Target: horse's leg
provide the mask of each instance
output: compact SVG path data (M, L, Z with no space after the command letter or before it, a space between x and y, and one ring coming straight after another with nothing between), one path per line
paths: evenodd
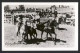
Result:
M27 38L28 41L28 34L26 34Z
M25 44L26 44L25 40L26 34L24 32L22 35L22 43Z
M27 41L28 39L28 33L25 33L24 36L24 42L26 39L25 37L27 36Z
M37 33L34 33L33 36L36 40L37 38ZM35 36L36 34L36 38Z
M42 40L43 31L42 29L41 38Z
M17 36L20 35L20 26L17 31Z
M46 37L48 40L48 31Z
M32 35L30 33L30 37L32 41Z
M55 39L55 43L54 44L56 45L57 34L55 33L54 32L55 37L54 41Z
M21 44L23 40L23 34L21 32L19 36L18 42Z
M56 43L57 34L55 32L55 28L53 28L54 30L54 32L53 32L55 36L54 40L55 42L54 44L56 45Z
M25 34L23 32L22 37L22 43L25 39Z
M35 34L36 31L33 29L32 28L32 32L31 36L35 37L33 38L36 39Z
M37 37L37 32L35 31L36 39Z
M37 39L37 33L35 33L36 37Z
M35 34L31 35L35 38L33 39L36 39Z
M55 41L57 39L57 35L58 34L54 33L55 37Z
M54 42L55 40L54 44L56 45L56 37L57 37L56 33L54 33L55 35ZM53 41L53 38L51 34L52 33L49 33L52 38Z
M18 32L17 30L17 37L20 33L19 30Z
M36 35L35 39L36 37L37 39L37 34L36 29L34 29L33 33L34 37Z
M53 41L53 39L52 34L49 32L50 35Z
M18 30L17 32L17 37L18 35Z
M19 35L20 33L20 29L21 27L19 25L18 30Z

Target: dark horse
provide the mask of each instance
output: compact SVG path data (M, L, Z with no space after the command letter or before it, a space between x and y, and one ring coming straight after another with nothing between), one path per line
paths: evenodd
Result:
M32 41L32 35L35 39L37 38L37 32L36 32L36 29L35 29L30 26L27 25L27 21L24 21L20 29L20 34L22 38L21 38L21 40L19 41L20 43L23 42L23 43L26 42L26 40L28 40L28 35L30 35L30 37ZM17 36L19 36L18 34ZM36 35L36 38L35 35ZM26 39L27 36L27 39ZM18 33L19 34L19 33Z
M26 20L25 27L25 31L24 29L25 33L23 34L24 36L24 38L22 39L26 40L25 37L27 36L27 41L28 39L28 34L29 34L31 39L32 39L32 35L35 39L37 38L37 34L36 29L35 29L32 27L27 25L27 21ZM35 36L36 34L36 38Z
M47 34L47 38L48 40L48 35L49 33L53 41L52 33L53 34L55 35L55 39L56 41L57 34L55 32L55 28L57 25L56 20L54 20L50 23L49 19L48 21L40 24L37 24L37 29L41 31L42 32L41 35L41 40L42 38L42 37L44 30ZM50 24L49 28L48 25L46 26L44 26L45 23L49 23ZM55 44L56 46L56 42L55 40Z
M44 30L47 34L47 38L48 40L48 35L49 33L53 41L52 33L53 34L55 35L54 41L55 39L55 45L56 45L57 33L56 35L55 29L62 30L68 30L64 28L59 28L59 23L56 23L58 22L54 19L53 21L52 19L51 23L49 19L48 21L43 23L37 24L37 29L41 31L41 40L42 38L42 37ZM46 26L43 24L47 23L47 26Z
M41 32L41 40L42 38L43 33L44 31L45 25L44 24L48 22L44 22L44 23L37 24L36 27L37 25L37 30L40 30Z

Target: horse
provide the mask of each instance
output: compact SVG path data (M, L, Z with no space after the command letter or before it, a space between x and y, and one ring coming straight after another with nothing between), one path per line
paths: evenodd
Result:
M28 34L29 34L31 39L32 39L32 35L36 40L37 38L37 34L36 29L32 28L34 27L28 26L27 25L28 30ZM35 36L36 34L36 38Z
M18 41L19 42L21 43L23 40L23 34L25 33L24 29L25 31L24 23L22 21L20 26L18 22L17 34L16 32L18 39L17 37Z
M42 40L42 36L44 31L45 25L44 24L48 22L43 22L45 23L36 24L37 28L36 29L41 31L41 38Z
M48 35L49 33L52 38L53 41L52 33L53 34L55 35L54 41L55 39L55 46L56 44L57 35L55 31L57 26L58 26L58 24L55 19L50 22L49 20L49 22L50 25L49 26L50 28L47 27L47 37L48 39Z
M32 39L32 35L36 40L37 36L37 34L36 29L35 29L32 27L27 25L27 20L22 22L22 26L20 28L19 33L17 33L17 36L21 37L19 38L20 40L18 41L23 42L27 41L26 40L26 36L28 41L28 36L29 34L31 39ZM36 36L36 37L34 36L35 34Z
M56 24L54 20L52 23L49 24L53 26L49 27L51 26L48 27L48 25L46 26L43 24L48 23L49 23L49 19L48 21L43 23L37 24L37 29L41 31L41 40L42 38L43 33L44 31L48 34L46 35L48 40L48 35L49 33L53 41L52 33L53 34L55 35L55 40L56 40L57 37L57 33L56 35L55 30ZM55 42L55 46L56 45L56 41ZM54 28L54 26L55 26L55 27Z
M23 31L25 31L24 36L24 40L27 35L27 41L28 39L28 34L29 34L32 41L32 36L36 39L37 38L37 34L36 29L35 29L32 27L27 25L27 20L24 25L25 30ZM36 34L36 38L35 36Z

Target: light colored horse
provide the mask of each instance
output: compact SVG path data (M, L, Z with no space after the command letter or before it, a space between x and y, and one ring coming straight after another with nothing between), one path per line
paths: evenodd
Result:
M21 33L18 33L17 39L18 43L19 41L23 41L24 37L24 33L27 33L25 31L25 27L26 21L27 20L23 19L22 25L19 32ZM17 29L16 32L18 32L18 27L16 29ZM18 24L17 22L17 27L18 25Z

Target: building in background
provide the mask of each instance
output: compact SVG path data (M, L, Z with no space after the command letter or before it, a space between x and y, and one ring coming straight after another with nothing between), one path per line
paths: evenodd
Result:
M5 7L7 8L6 11L4 11L4 23L7 23L14 24L15 15L16 16L21 15L25 15L26 16L28 14L33 15L31 14L35 15L40 13L41 11L42 17L46 17L48 15L46 14L51 14L54 18L59 19L59 17L63 16L63 17L67 16L65 17L70 19L67 19L67 20L71 19L69 20L72 20L76 18L72 18L70 17L74 16L74 9L69 6L60 5L56 6L57 5L52 5L51 7L43 8L28 8L24 9L26 8L22 5L21 4L20 8L15 7L17 8L15 9L9 9L8 7L10 6Z

